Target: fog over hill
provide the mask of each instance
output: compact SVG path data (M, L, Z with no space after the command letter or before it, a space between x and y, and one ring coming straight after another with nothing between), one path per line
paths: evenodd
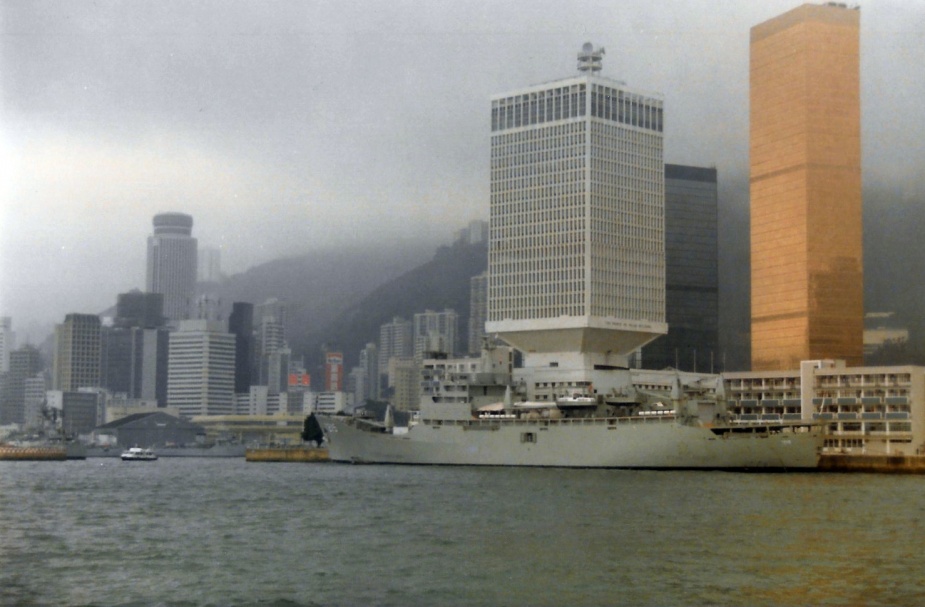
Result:
M416 241L401 241L388 246L326 250L309 255L274 261L229 278L219 289L226 303L246 300L257 304L272 296L290 303L289 340L295 355L305 355L307 366L316 373L324 346L344 353L347 365L355 365L359 351L368 341L378 341L379 326L397 316L409 318L416 312L454 308L459 315L460 335L466 334L469 304L469 278L487 268L487 252L485 246L443 245ZM925 365L925 316L920 313L925 294L925 187L892 187L884 182L870 181L864 188L864 244L865 310L895 313L894 322L910 330L910 348L894 354L895 363L914 362ZM741 370L749 367L750 294L748 176L719 174L719 196L720 354L727 370Z

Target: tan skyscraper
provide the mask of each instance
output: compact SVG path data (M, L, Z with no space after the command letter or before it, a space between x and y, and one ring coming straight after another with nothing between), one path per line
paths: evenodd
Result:
M844 359L851 365L862 365L863 295L859 55L859 11L835 5L803 5L751 29L750 82L751 308L752 367L756 370L794 369L801 360Z

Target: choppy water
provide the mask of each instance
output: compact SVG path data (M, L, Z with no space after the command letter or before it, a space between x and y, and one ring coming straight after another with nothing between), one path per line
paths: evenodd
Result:
M93 459L67 462L0 462L0 605L184 606L497 605L925 605L925 478L852 475L501 469L246 463L242 460L166 459L150 464Z

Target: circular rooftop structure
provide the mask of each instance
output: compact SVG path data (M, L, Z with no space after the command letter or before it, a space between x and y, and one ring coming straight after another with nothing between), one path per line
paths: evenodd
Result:
M191 235L191 231L193 226L193 219L191 215L177 212L168 212L155 215L153 219L154 234L174 234Z

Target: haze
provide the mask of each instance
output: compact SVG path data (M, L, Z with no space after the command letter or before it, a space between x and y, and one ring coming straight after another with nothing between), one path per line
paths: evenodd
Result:
M99 312L114 304L117 293L144 286L145 243L155 212L180 211L193 215L200 246L221 247L224 271L235 272L272 259L326 248L365 246L396 239L426 239L441 244L470 219L488 219L489 98L492 94L575 74L576 53L586 40L606 48L603 75L664 96L666 109L665 162L718 167L722 214L747 213L747 196L740 196L748 158L748 44L750 27L801 4L797 1L638 0L615 2L490 1L92 2L66 2L2 2L0 142L0 314L11 316L20 336L62 321L66 312ZM910 199L923 193L921 175L925 79L925 1L875 0L861 5L862 117L865 185L880 183ZM748 234L720 232L724 247Z

